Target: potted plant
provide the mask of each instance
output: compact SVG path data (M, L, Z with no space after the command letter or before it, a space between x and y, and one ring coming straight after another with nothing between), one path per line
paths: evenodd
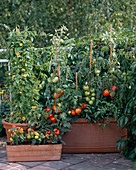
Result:
M9 162L26 161L34 161L53 160L60 160L61 156L62 146L63 145L57 142L59 142L58 138L60 135L60 130L56 128L54 131L47 131L43 133L40 130L36 131L30 128L28 128L26 133L24 133L23 128L18 127L14 127L14 128L9 129L9 131L11 134L10 142L7 143L6 148L7 154L7 158Z
M58 73L52 74L48 81L48 85L52 92L47 87L45 94L47 94L50 101L57 103L58 107L61 105L61 112L64 113L64 117L71 119L72 125L71 132L67 133L63 138L66 143L67 144L63 147L63 151L68 153L75 152L117 152L116 142L122 135L126 135L127 133L126 129L122 130L117 128L117 121L123 114L122 110L123 106L119 107L120 95L119 93L120 89L117 84L119 80L118 77L118 63L115 58L109 59L107 58L113 53L110 51L110 47L106 41L102 41L102 38L94 40L93 55L92 61L91 59L89 48L85 41L81 41L76 43L76 41L72 39L70 40L65 38L62 45L61 37L58 36L53 38L57 45L56 52L52 53L52 65L57 68L60 68L61 75L59 81L58 79L55 85L53 81L57 74ZM59 90L61 91L62 88L64 92L64 95L59 95ZM99 126L103 129L104 127L103 133ZM64 48L64 43L65 44L65 51Z

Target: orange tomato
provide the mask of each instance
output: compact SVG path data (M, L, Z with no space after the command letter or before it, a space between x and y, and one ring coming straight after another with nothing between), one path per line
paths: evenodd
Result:
M56 110L56 105L53 105L53 110L56 111L57 109ZM56 113L60 113L61 111L58 107L58 112Z
M31 128L29 128L27 130L29 134L31 132Z
M55 99L58 98L57 93L55 91L54 96Z
M75 114L80 114L81 113L81 109L80 108L76 108L75 112L77 113Z

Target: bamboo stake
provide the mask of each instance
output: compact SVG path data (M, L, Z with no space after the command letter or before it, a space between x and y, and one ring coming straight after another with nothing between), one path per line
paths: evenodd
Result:
M91 39L90 48L90 71L89 75L90 77L89 84L91 84L91 72L92 60L92 41Z
M77 71L76 73L76 91L78 89L78 85L77 76Z
M111 68L112 70L112 42L110 42L110 56ZM110 31L112 34L112 25L110 25ZM113 79L111 77L111 86L112 84ZM112 76L112 73L111 74Z
M112 42L110 42L110 53L111 65L111 69L112 67ZM110 32L112 32L112 25L110 25Z
M58 52L56 42L55 40L54 45L56 53L56 62L58 58ZM57 71L58 77L60 80L60 66L58 66Z
M91 39L90 48L90 70L91 72L92 60L92 41Z

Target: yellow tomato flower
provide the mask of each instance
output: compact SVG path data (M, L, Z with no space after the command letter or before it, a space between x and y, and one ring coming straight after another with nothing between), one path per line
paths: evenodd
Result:
M38 108L36 106L32 106L32 109Z
M21 54L18 52L15 54L18 56Z
M27 74L25 74L22 76L27 77Z
M27 37L27 35L23 35L25 36L26 39Z
M22 117L22 120L25 121L27 119L24 117Z
M11 76L14 78L15 76L16 75Z
M25 71L24 67L23 69L22 67L21 71Z
M27 43L29 43L29 40L27 40Z
M21 62L25 62L25 58L24 60Z
M23 43L20 43L20 46L23 46Z
M11 112L11 115L13 115L13 112Z
M0 94L3 94L3 92L0 92Z
M13 48L9 49L12 50L13 50Z

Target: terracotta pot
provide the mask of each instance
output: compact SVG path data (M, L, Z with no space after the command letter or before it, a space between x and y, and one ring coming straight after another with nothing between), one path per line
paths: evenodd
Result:
M72 124L71 132L66 133L63 137L62 140L67 144L63 146L63 153L82 153L101 152L118 152L117 148L116 147L116 143L121 137L122 136L127 135L127 130L122 130L121 128L117 128L117 122L115 122L113 118L110 121L109 119L110 124L102 131L102 130L99 126L99 121L98 123L90 123L88 126L88 122L87 120L83 118L79 118L74 124ZM103 126L104 122L100 122Z
M6 145L7 157L7 158L9 162L32 161L37 161L54 160L60 160L62 151L62 144L52 144L48 145L48 144L46 145Z
M12 128L12 125L16 125L16 127L20 127L23 128L23 129L25 132L28 127L28 123L9 123L5 121L5 119L2 120L3 126L5 128L7 136L7 140L10 141L11 134L8 132L9 131L7 130Z

